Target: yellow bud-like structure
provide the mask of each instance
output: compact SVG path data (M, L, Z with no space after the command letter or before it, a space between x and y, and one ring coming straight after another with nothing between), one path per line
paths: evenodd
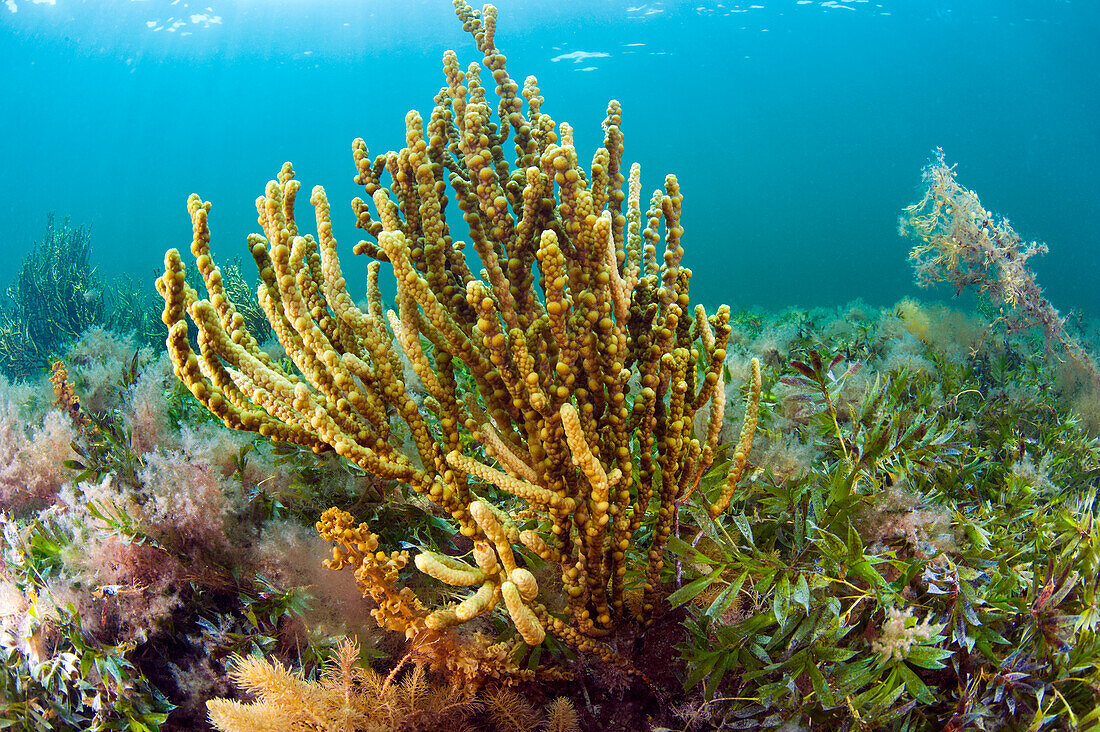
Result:
M500 591L510 616L515 624L517 629L527 644L532 646L541 644L545 636L545 631L533 611L524 604L520 591L513 582L507 581L501 586Z
M537 582L533 574L528 570L521 568L516 568L510 574L510 580L518 589L522 599L528 602L535 600L538 594L538 587Z
M510 537L498 515L489 504L481 500L477 500L472 503L469 510L475 521L485 534L493 543L505 572L510 573L517 567L511 545Z
M454 558L428 551L424 551L417 555L414 560L416 567L422 572L440 581L453 586L469 586L483 583L486 579L485 573L475 567L471 567Z
M751 362L751 376L745 414L741 433L735 449L734 457L720 496L710 507L711 516L719 516L729 505L737 484L740 480L748 460L757 424L761 394L761 375L759 359L754 358Z

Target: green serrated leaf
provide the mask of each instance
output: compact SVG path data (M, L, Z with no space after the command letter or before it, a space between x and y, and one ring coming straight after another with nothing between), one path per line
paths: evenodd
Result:
M875 568L868 561L862 561L851 567L852 573L871 584L873 586L888 593L892 593L893 591L889 584Z
M697 596L704 590L716 581L724 570L724 566L713 569L708 575L697 579L682 587L669 595L668 600L669 604L673 607L678 607L689 601Z
M776 620L781 626L785 624L789 607L789 599L790 589L789 578L785 572L779 578L776 584L772 600L772 607Z
M671 535L666 544L666 548L674 554L681 557L689 562L697 564L714 564L715 562L692 546L678 537Z
M772 587L777 578L775 570L767 569L765 573L758 577L753 588L755 592L762 596Z
M926 646L917 645L910 648L906 656L906 660L911 663L922 668L929 669L941 669L946 666L939 661L950 657L953 653L951 650L937 648Z
M829 647L815 647L814 652L814 656L821 661L832 663L841 663L856 655L857 651L852 649Z
M815 486L811 486L810 491L811 505L813 509L813 515L820 521L825 515L825 510L822 491ZM807 528L807 535L812 536L813 532L809 526Z
M822 528L817 528L815 532L814 541L826 555L838 561L843 561L846 556L847 549L844 542L839 539L836 535Z
M729 585L718 595L705 612L705 615L713 619L722 615L737 598L743 585L747 578L749 572L745 571L740 576L734 583Z
M835 700L823 675L818 667L812 663L806 666L806 671L810 677L815 692L821 705L827 709L836 706Z
M809 611L811 597L808 582L804 574L799 574L792 593L792 598L795 603L802 607L804 611L808 613Z
M795 550L800 551L804 548L807 534L807 514L809 507L809 496L804 494L802 498L794 505L794 533L793 538Z
M540 659L543 646L541 644L534 647L528 659L527 666L528 670L533 670L537 668Z
M693 689L705 677L709 674L721 656L719 652L705 654L700 660L693 664L684 682L684 689Z
M847 538L847 542L848 564L854 565L860 562L864 559L864 549L862 541L858 533L849 522Z
M709 700L714 698L718 686L724 677L726 671L735 658L730 654L722 654L718 662L706 679L704 686L704 697Z
M935 703L935 699L931 692L921 679L910 669L903 663L896 665L895 670L902 680L908 693L923 703L931 705Z
M910 712L917 704L917 700L912 700L899 706L893 706L893 704L906 688L900 684L892 693L888 701L884 704L877 705L881 709L886 709L880 715L871 720L871 725L876 728L881 728L890 724Z
M751 526L747 518L743 512L739 512L730 516L741 535L743 539L751 546L755 548L754 538L752 532Z
M428 515L427 519L430 524L441 531L449 535L456 535L460 530L450 522L436 516Z

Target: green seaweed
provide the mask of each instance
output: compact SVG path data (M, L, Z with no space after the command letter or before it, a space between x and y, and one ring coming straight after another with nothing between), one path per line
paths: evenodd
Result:
M679 647L686 664L684 687L703 692L687 721L729 729L773 729L792 724L849 729L1094 729L1100 722L1100 611L1097 603L1100 532L1094 511L1100 448L1057 403L1054 393L1034 388L1035 399L1011 399L995 385L1037 386L1049 375L1039 358L987 369L977 363L954 364L929 350L937 370L876 375L858 407L839 417L833 407L840 377L853 371L814 352L775 370L772 379L795 387L789 398L806 407L794 429L806 435L826 455L801 477L775 480L765 466L734 498L730 516L714 522L700 506L686 507L682 535L668 544L690 570L687 583L669 597L671 604L688 606L687 639ZM934 412L926 401L931 394L942 395ZM898 499L901 486L912 495L908 502ZM908 524L910 537L892 530Z

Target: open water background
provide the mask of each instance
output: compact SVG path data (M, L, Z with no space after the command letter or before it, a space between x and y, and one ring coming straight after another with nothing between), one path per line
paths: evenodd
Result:
M1052 252L1036 264L1041 284L1056 307L1100 316L1096 244L1100 197L1100 4L1087 1L756 0L752 3L594 0L550 2L500 0L497 45L507 54L512 78L537 75L551 117L573 124L581 160L591 160L608 98L623 102L627 160L640 160L647 192L675 171L685 192L686 265L694 269L693 300L765 307L836 305L857 298L880 306L917 293L896 223L899 210L917 198L921 168L937 145L957 164L961 183L978 191L986 207L1010 218L1024 236L1046 240ZM347 202L362 191L352 183L351 139L364 136L373 154L404 146L404 112L415 107L427 118L442 79L441 54L454 47L463 64L481 59L444 0L0 0L0 286L10 280L43 230L47 211L92 226L95 262L104 275L125 271L152 281L169 246L187 250L191 232L184 201L193 190L212 202L215 257L247 256L243 237L256 229L254 201L285 159L293 161L304 188L326 185L352 291L359 294L366 262L349 254L358 237ZM299 220L312 216L303 199ZM923 294L948 299L949 289Z

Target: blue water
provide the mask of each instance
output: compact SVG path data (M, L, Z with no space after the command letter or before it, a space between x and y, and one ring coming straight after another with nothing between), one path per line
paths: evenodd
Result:
M1009 217L1026 237L1046 240L1052 250L1035 268L1054 305L1100 316L1095 247L1100 198L1100 10L1095 2L958 0L689 2L512 2L502 0L497 40L514 78L537 75L550 115L573 125L581 159L591 159L608 98L622 100L628 160L641 161L646 191L676 171L685 193L686 264L695 270L694 299L765 307L834 305L859 297L883 305L917 292L896 223L900 208L916 199L921 167L937 145L958 165L960 182L978 191L986 207ZM358 236L346 201L362 192L352 182L351 139L364 136L373 154L404 145L403 114L412 107L427 115L442 80L442 51L456 48L463 63L481 59L444 0L208 0L196 4L163 0L0 0L0 171L0 283L8 281L43 229L47 211L92 225L95 259L103 275L125 271L152 279L167 247L187 248L191 233L184 200L193 191L212 201L215 255L245 255L244 236L257 229L253 202L284 160L292 160L304 185L325 184L353 285L366 263L349 255ZM946 288L925 296L949 298Z

